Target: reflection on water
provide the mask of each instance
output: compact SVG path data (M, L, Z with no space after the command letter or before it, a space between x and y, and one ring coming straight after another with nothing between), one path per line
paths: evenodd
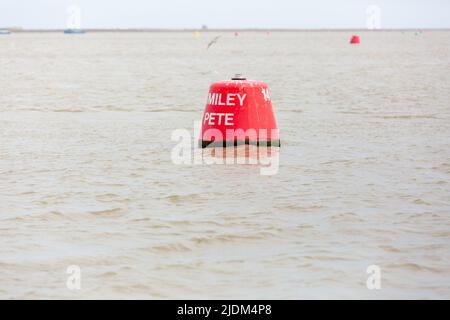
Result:
M214 147L202 149L202 158L204 164L214 164L218 165L222 164L229 165L256 165L260 167L261 174L266 175L274 175L278 173L279 167L279 155L280 151L278 147L264 147L252 145L242 145L238 146L225 148L221 147Z

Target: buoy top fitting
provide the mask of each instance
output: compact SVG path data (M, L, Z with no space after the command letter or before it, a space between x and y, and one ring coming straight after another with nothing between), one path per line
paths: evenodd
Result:
M248 80L241 74L235 74L233 78L232 76L232 80Z

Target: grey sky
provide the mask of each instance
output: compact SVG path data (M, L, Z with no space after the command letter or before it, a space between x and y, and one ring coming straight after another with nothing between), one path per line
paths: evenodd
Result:
M0 27L17 26L28 28L65 28L68 15L65 9L71 5L78 5L82 10L81 28L199 28L203 23L213 28L365 28L367 19L366 8L370 5L378 5L381 10L381 27L386 28L450 28L450 0L381 0L377 1L357 0L311 0L307 1L297 0L168 0L161 1L151 0L25 0L0 0Z

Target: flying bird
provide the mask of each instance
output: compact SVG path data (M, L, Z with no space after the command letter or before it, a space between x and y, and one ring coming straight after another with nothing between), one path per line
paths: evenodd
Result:
M207 50L213 45L216 43L217 43L217 42L220 37L221 36L219 36L215 37L211 42L210 41L207 47Z

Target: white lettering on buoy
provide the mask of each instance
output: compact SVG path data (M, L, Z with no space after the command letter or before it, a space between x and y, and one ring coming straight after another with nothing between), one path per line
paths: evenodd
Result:
M233 120L234 114L232 113L205 113L203 123L205 124L207 121L208 125L220 125L224 124L226 126L233 126L234 124Z
M269 90L267 89L262 89L262 93L264 97L265 102L266 101L269 101L270 99Z
M212 93L210 92L208 96L208 101L206 102L210 105L221 106L236 106L237 101L242 108L243 105L247 94L234 94L230 93L223 96L221 93Z
M246 94L243 94L242 96L238 94L235 95L238 97L238 98L240 102L240 106L242 107L245 99L246 98Z

